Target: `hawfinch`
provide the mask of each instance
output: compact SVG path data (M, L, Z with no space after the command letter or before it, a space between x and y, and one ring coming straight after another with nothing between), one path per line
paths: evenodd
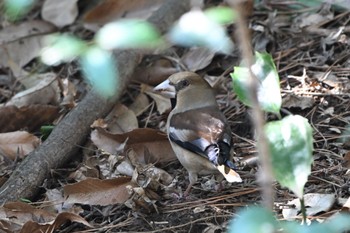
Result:
M187 196L193 184L197 181L198 175L221 174L225 177L228 182L241 182L242 180L239 175L233 170L234 166L231 160L231 149L232 145L231 130L226 118L219 108L216 101L214 91L211 87L203 78L192 72L181 72L172 75L164 82L155 87L155 91L160 91L169 97L176 97L176 103L175 107L170 113L167 122L167 133L172 147L178 159L188 172L190 184L183 195Z

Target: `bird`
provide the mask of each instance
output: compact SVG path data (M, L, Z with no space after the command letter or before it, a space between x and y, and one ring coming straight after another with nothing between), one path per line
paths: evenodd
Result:
M228 182L243 182L238 173L234 171L235 166L231 159L231 150L233 146L231 130L225 115L221 112L217 103L214 90L205 79L193 72L185 71L173 74L166 80L154 88L155 91L160 92L165 96L176 99L175 106L169 114L166 125L168 138L178 160L187 171L189 176L189 184L183 195L187 197L191 189L198 179L198 175L222 174Z

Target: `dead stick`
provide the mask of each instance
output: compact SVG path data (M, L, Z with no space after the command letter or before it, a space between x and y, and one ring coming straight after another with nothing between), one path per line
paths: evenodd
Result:
M107 100L101 97L91 90L82 101L57 125L48 138L42 145L26 157L15 170L7 181L0 189L0 204L2 205L7 202L17 200L20 198L33 198L37 193L44 180L48 178L51 170L62 166L74 156L80 147L76 146L83 144L90 131L90 125L97 119L106 115L112 108L123 92L135 68L139 63L142 56L140 52L126 50L128 51L116 51L117 66L120 78L117 92L111 99ZM189 9L189 1L168 0L147 20L152 23L163 33L174 23L174 21Z

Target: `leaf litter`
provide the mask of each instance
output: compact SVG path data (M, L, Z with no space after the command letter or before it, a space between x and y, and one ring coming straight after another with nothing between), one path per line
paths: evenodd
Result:
M55 169L44 185L45 190L32 205L14 204L16 212L12 212L4 205L0 211L0 215L11 212L20 222L6 216L0 220L0 228L15 232L31 232L35 230L80 230L90 228L128 232L137 231L223 231L237 209L260 201L259 188L256 183L257 166L253 165L240 168L239 172L245 184L224 184L224 189L219 192L209 188L213 182L210 176L201 177L201 183L196 184L189 200L177 200L187 183L186 173L174 156L164 131L169 104L160 103L145 85L154 86L173 73L186 68L217 81L220 77L218 101L223 112L227 115L233 131L236 157L243 161L248 157L255 154L254 138L248 118L247 109L239 103L232 91L228 74L234 65L239 65L238 55L226 55L214 54L199 48L182 49L171 46L164 54L149 54L148 59L152 57L152 61L144 59L135 74L137 82L130 85L112 113L104 119L99 119L92 127L91 137L80 154L66 167ZM251 16L252 39L254 48L272 53L280 76L283 99L283 112L303 115L309 119L314 131L315 146L314 161L305 192L317 198L316 207L320 209L312 213L320 220L341 209L348 211L349 205L344 200L349 200L349 191L345 188L349 178L348 154L350 147L347 129L349 122L349 45L348 30L345 26L349 15L347 11L326 7L297 11L286 1L270 1L269 3L257 5ZM15 85L11 82L0 86L1 93L14 93L1 99L1 103L12 106L1 106L0 112L21 119L12 123L13 127L2 127L5 133L28 128L30 133L35 133L42 124L35 121L53 124L79 102L84 92L76 75L77 67L73 62L51 70L60 79L55 86L23 83ZM5 56L0 61L0 72L10 77L8 70L28 76L40 64L35 59L39 53L41 36L57 29L41 19L38 13L42 9L36 8L30 16L34 21L4 27L0 32L2 47ZM131 1L122 2L123 8L106 8L103 4L114 1L101 1L104 14L95 9L85 16L85 21L99 24L107 22L136 8ZM24 151L25 142L21 142L12 153L13 162L3 158L1 162L9 165L0 172L0 183L11 174L12 168L29 151ZM84 40L89 33L74 16L74 11L65 10L71 17L71 22L55 22L56 26L68 25L67 30L78 33ZM276 186L276 208L281 202L287 210L295 196L286 189ZM27 123L22 122L31 115L29 108L42 113L35 116ZM64 84L62 90L63 77L68 79L71 85L77 85L73 89ZM46 199L47 203L41 198L53 191L57 196ZM142 10L150 11L145 2L138 7ZM78 222L83 224L61 225L66 221ZM51 223L37 221L50 217ZM338 202L331 200L325 198L335 196ZM34 89L23 93L19 92L29 88ZM45 86L51 91L41 92ZM327 207L317 206L322 201ZM280 219L283 211L277 209ZM206 8L215 1L208 1ZM274 115L268 115L268 119L274 119Z

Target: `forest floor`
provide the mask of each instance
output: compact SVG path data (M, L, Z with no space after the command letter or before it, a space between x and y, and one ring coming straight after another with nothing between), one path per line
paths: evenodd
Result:
M256 156L256 143L250 116L250 110L239 101L233 91L230 74L240 61L238 48L230 55L216 54L200 48L182 48L174 46L164 51L145 55L114 110L114 114L95 122L88 139L70 162L61 167L53 169L30 205L57 213L64 211L77 213L95 228L90 229L81 223L66 223L57 228L62 232L225 232L229 223L236 215L237 211L249 205L257 205L261 200L261 191L258 180L258 168L256 164L247 162ZM314 147L312 171L305 188L305 193L313 195L322 205L312 206L320 209L314 213L312 218L325 219L341 209L350 194L349 178L350 158L350 144L346 134L350 120L349 82L350 70L350 46L349 31L350 11L326 5L315 7L301 7L285 4L281 1L271 1L271 5L257 5L248 17L253 47L257 51L266 51L273 56L280 79L282 99L282 116L297 114L307 118L313 129ZM187 198L180 198L188 183L188 173L173 156L162 158L169 148L164 137L159 145L154 145L143 139L130 146L135 153L141 153L146 163L136 167L145 170L149 161L161 160L151 165L165 170L166 175L175 178L168 182L154 186L132 185L133 195L123 192L116 202L124 199L123 203L115 203L111 200L105 200L103 204L98 204L98 198L111 187L96 184L91 203L79 195L75 200L82 199L86 201L71 201L57 208L57 197L52 194L57 192L65 198L76 191L67 191L64 187L83 180L114 179L120 175L117 168L126 158L134 160L127 147L116 149L124 143L124 139L139 135L136 129L150 128L163 131L169 110L169 103L152 92L151 88L171 74L186 69L192 70L206 78L217 90L217 101L229 121L233 134L235 157L242 183L224 183L223 190L215 191L216 183L211 176L201 176ZM64 115L83 98L88 90L76 62L67 63L56 67L42 67L36 59L20 68L29 72L51 72L60 77L60 88L58 101L52 101L44 106L52 104L60 109L50 123L57 124ZM6 103L24 88L12 74L13 68L0 66L0 102ZM294 208L294 204L287 204L297 197L291 192L274 182L275 200L274 210L280 220L287 217L281 213L283 208ZM6 181L22 158L9 159L5 156L0 165L0 185ZM85 39L91 39L91 33L78 20L63 29ZM30 14L30 20L41 20L39 12L42 8L36 7ZM126 182L118 180L116 186L125 188L131 182L129 178ZM228 30L234 42L235 27L231 25ZM266 121L278 119L273 114L266 114ZM34 135L40 135L37 127L28 131ZM147 132L145 137L158 138L151 132ZM73 99L65 98L73 88ZM56 208L45 209L51 203L56 203ZM90 192L89 187L78 187L85 192ZM208 6L221 1L206 1ZM131 173L135 182L135 173L133 169ZM154 183L153 178L144 182ZM44 93L40 97L50 99ZM0 229L5 226L3 220L0 225ZM118 143L108 141L117 139ZM142 175L140 171L136 180Z

